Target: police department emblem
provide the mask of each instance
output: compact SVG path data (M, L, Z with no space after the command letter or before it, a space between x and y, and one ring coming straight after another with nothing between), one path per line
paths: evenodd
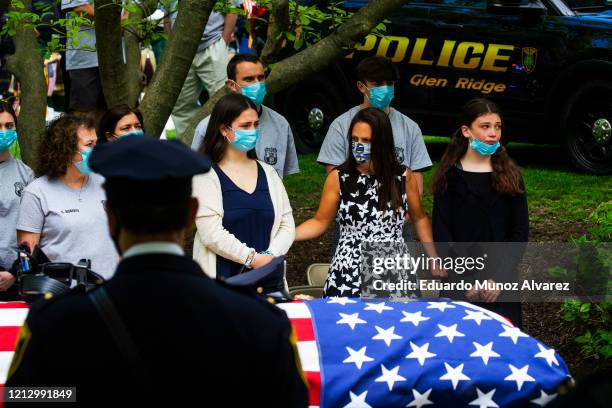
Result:
M400 164L404 162L404 149L400 147L395 147L395 151L397 160Z
M15 190L15 194L19 197L23 196L22 195L23 189L25 188L25 184L21 182L15 182L14 185Z
M270 165L274 165L276 164L278 159L277 154L277 149L275 148L265 148L264 159L265 162Z
M529 74L533 72L535 68L537 59L537 49L533 47L524 47L522 50L522 64L524 69L527 74Z

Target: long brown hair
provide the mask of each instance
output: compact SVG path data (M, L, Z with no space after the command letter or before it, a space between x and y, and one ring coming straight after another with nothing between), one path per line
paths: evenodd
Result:
M469 143L467 138L463 134L461 128L463 126L471 127L475 120L480 116L492 113L497 114L502 118L501 112L497 104L484 98L477 98L469 101L462 107L458 129L454 132L432 179L432 190L434 194L442 190L445 190L447 186L446 176L449 169L457 163L465 154L468 148ZM492 176L492 183L495 190L501 193L516 195L524 193L524 189L521 181L522 178L520 170L513 160L509 157L505 146L501 145L498 149L491 157L491 164L493 169Z
M391 208L396 211L401 207L402 203L401 193L395 178L402 173L403 168L397 160L395 153L394 142L391 124L387 114L376 108L366 108L361 110L356 114L351 123L347 134L349 149L348 159L339 167L346 172L357 172L357 162L351 151L352 135L353 126L358 123L364 123L369 125L372 131L371 152L371 160L375 172L374 176L378 183L379 209L383 211L387 209L387 203L391 203Z
M254 109L257 113L257 108L253 102L248 98L240 94L231 93L222 97L215 105L212 111L203 141L198 150L201 153L209 155L213 163L218 163L223 159L229 143L225 137L221 134L220 128L222 124L230 128L232 122L245 111L249 109ZM247 158L256 159L256 153L254 149L247 151Z

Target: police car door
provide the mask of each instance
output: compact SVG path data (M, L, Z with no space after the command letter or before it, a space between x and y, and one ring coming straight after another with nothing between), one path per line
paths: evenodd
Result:
M533 111L532 106L538 103L538 86L535 73L538 69L538 51L546 37L553 41L554 34L543 35L544 20L540 14L509 7L501 11L492 11L491 0L425 0L430 6L430 27L420 62L421 70L406 79L413 88L427 88L430 92L432 109L441 120L437 121L439 129L447 131L452 128L459 106L471 98L484 96L499 102L508 114Z

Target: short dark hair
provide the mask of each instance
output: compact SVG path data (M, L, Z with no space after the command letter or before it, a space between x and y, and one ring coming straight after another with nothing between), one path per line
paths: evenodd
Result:
M373 82L381 82L385 81L390 82L396 82L399 78L399 71L395 64L390 60L386 58L378 56L374 56L363 59L357 66L356 72L357 74L357 80L365 83L366 81Z
M111 208L115 214L121 227L136 234L152 234L184 230L188 220L191 194L191 178L181 179L168 179L161 181L135 181L110 178L104 184L107 200L105 205ZM151 192L168 197L157 199L150 199Z
M17 116L11 104L7 102L3 101L0 101L0 113L6 112L12 116L15 123L16 125L17 121Z
M144 131L144 123L142 114L138 109L132 108L126 104L120 104L106 111L100 120L97 131L98 139L98 143L103 143L107 141L106 137L107 133L114 134L115 128L118 122L125 116L132 113L137 117Z
M68 168L71 164L73 155L78 151L78 142L77 129L82 126L87 129L95 129L95 123L93 117L87 113L74 111L63 114L51 122L44 135L37 151L36 173L39 177L45 175L52 179L60 177L66 174Z
M263 65L263 64L259 57L253 54L236 54L229 62L227 66L227 75L228 79L235 81L236 79L236 73L237 65L243 62L259 63Z
M231 93L220 98L213 108L202 144L199 148L199 152L205 154L209 155L213 163L219 163L223 158L227 148L228 142L226 138L222 135L219 129L221 125L231 126L231 123L247 109L254 109L257 113L257 107L250 99L240 94L235 93ZM246 153L248 157L253 159L257 158L254 148Z

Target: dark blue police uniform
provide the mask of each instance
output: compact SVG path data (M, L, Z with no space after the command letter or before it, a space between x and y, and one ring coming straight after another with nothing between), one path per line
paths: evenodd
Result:
M247 406L282 407L307 407L307 391L291 334L291 326L284 312L249 292L231 287L208 278L196 262L187 257L169 253L145 253L127 257L121 261L113 278L89 293L75 292L33 304L19 338L18 345L6 386L76 386L77 403L85 405L136 403L238 407ZM179 143L138 137L131 137L96 147L91 157L91 168L106 177L108 183L127 183L130 191L140 193L129 199L140 205L159 205L152 196L191 194L184 181L195 174L208 171L210 164L208 160ZM165 191L138 191L138 183L142 181L148 187L163 179ZM106 309L113 319L101 312L99 294L102 289L112 305Z

